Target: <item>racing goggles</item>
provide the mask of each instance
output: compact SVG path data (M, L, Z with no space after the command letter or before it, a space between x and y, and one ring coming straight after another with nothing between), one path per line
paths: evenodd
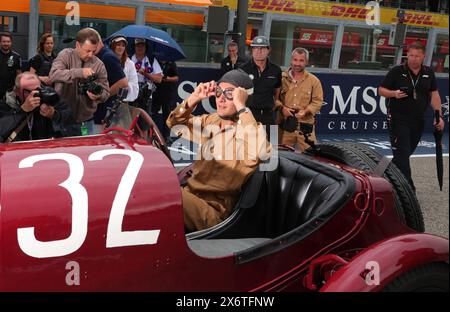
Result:
M215 92L215 96L218 98L223 94L226 99L231 101L232 99L233 101L233 96L232 94L235 88L229 88L223 89L218 86L217 85Z

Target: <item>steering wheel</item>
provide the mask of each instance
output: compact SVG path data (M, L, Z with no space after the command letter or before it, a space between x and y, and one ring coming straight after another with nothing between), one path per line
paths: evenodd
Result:
M137 135L141 138L145 140L159 149L167 156L172 163L173 163L170 153L164 138L161 133L157 126L153 120L146 111L140 108L136 107L131 107L131 115L134 116L131 124L129 130L133 131L135 135ZM150 128L147 130L141 129L137 121L141 118Z

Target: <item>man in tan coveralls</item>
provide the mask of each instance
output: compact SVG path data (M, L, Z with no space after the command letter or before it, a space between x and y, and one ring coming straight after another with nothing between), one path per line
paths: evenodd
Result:
M191 95L178 106L169 116L167 120L167 126L185 137L199 144L197 159L194 164L192 176L187 180L187 185L181 188L182 194L185 227L187 231L194 231L208 228L226 219L231 213L239 197L242 186L246 180L256 169L261 160L269 158L272 146L267 142L265 130L261 125L257 123L251 112L246 106L251 99L250 95L253 90L253 83L247 74L240 70L232 70L224 75L217 84L213 81L199 84ZM198 103L212 95L216 96L217 113L193 117L192 112L196 107Z
M318 78L305 70L309 57L309 52L303 48L297 48L293 50L291 58L291 65L289 69L282 73L282 86L280 95L280 99L282 103L281 110L284 120L290 116L295 116L297 120L297 128L292 132L285 130L282 123L280 127L281 144L289 145L293 147L297 142L299 149L303 151L311 146L305 142L304 134L299 131L299 123L315 124L315 114L319 112L323 102L323 92L321 84ZM312 142L316 143L315 126L309 138Z

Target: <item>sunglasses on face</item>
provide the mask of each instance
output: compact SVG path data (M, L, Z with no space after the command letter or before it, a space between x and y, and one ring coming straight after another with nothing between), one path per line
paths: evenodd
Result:
M217 87L215 91L215 96L218 98L223 94L226 99L229 100L233 100L233 96L232 94L234 90L234 88L229 88L223 89L219 87Z

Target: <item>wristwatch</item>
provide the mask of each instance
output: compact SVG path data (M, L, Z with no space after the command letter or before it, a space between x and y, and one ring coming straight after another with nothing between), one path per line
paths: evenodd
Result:
M247 107L245 107L241 109L237 112L238 117L241 113L250 112L251 112L249 108Z

